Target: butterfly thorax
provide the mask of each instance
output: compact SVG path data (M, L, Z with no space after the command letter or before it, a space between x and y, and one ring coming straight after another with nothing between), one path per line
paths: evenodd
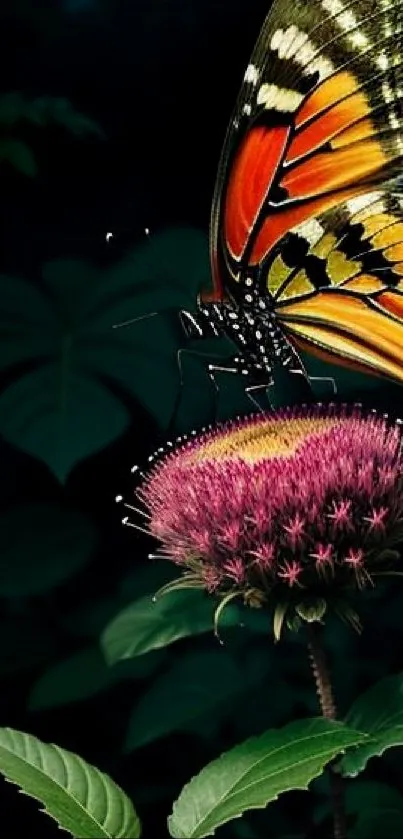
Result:
M271 372L275 364L279 363L288 368L294 360L294 354L277 321L270 295L260 297L257 292L246 289L242 300L207 301L198 298L196 317L187 312L184 324L189 337L216 337L225 336L234 344L239 354L236 359L242 374L254 377Z

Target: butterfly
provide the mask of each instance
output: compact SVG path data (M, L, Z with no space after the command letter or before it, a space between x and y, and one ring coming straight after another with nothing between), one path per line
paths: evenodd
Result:
M403 90L402 47L403 0L276 0L264 22L249 63L224 142L213 199L210 228L210 250L213 290L199 294L196 312L182 311L181 320L188 337L199 338L227 335L235 345L237 354L226 363L209 366L211 376L223 369L245 376L248 394L272 384L275 364L309 379L300 355L301 351L342 366L403 382L403 190L398 179L403 155Z

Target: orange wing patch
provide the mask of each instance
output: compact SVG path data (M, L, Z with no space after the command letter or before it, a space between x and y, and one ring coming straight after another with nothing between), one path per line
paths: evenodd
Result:
M367 190L366 184L376 178L379 172L387 166L389 158L380 140L376 137L377 129L371 118L371 105L364 92L360 91L355 77L347 71L341 71L325 81L305 100L295 118L296 132L282 160L287 129L253 129L246 138L236 161L227 192L225 217L227 242L233 256L239 259L244 250L249 232L266 196L270 197L269 191L275 172L269 168L275 165L282 165L284 173L279 185L285 189L290 200L299 204L279 206L264 218L255 241L250 258L251 265L258 264L285 234L296 226ZM278 142L277 156L272 143Z
M392 315L397 318L400 318L403 322L403 294L393 290L383 291L383 292L377 296L377 302ZM403 357L403 345L400 351ZM398 285L402 286L403 282ZM399 291L403 291L402 287Z
M340 72L328 78L319 86L307 98L301 106L296 117L295 125L298 129L306 122L315 118L341 100L357 91L357 82L354 75L345 70Z
M323 152L300 164L282 179L281 186L285 187L291 198L303 198L315 196L321 193L340 189L375 174L379 170L387 164L387 157L378 141L374 140L367 140L333 152Z
M269 191L284 152L290 129L286 127L267 128L263 126L258 126L249 131L237 154L232 170L226 194L224 214L224 234L228 249L234 258L238 259L242 257L251 231Z
M353 76L344 71L324 82L305 102L296 118L296 135L287 152L287 162L289 163L308 154L328 142L334 147L355 142L374 132L374 127L370 119L365 119L370 113L371 107L365 94L359 91L355 92L357 84ZM303 113L309 114L309 121L300 118ZM337 143L337 135L342 135L343 139L339 138Z
M392 291L381 292L375 304L368 299L356 297L349 293L338 291L324 291L278 308L277 314L287 336L294 345L307 349L314 355L330 358L340 365L373 372L403 382L403 298L400 293Z

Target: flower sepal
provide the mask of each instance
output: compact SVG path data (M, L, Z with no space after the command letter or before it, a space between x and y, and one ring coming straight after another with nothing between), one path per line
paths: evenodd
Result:
M285 621L285 623L288 629L293 632L298 632L304 623L322 622L324 616L327 610L327 602L322 598L319 597L315 598L310 598L295 605L292 600L283 600L277 604L274 610L273 623L273 632L276 643L280 640Z
M302 602L296 605L295 610L296 613L301 620L306 623L321 622L327 610L327 603L323 598L317 597L319 598L313 598Z
M273 631L275 642L278 642L280 639L283 627L284 622L289 608L291 604L288 600L277 603L277 604L274 610L273 623Z
M156 601L161 597L173 592L186 589L203 589L203 585L199 576L191 572L185 572L179 577L169 582L160 588L153 596L153 600Z

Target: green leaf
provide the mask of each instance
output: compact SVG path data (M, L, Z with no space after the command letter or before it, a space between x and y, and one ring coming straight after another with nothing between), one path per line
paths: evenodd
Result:
M15 783L27 794L44 804L45 812L56 820L61 827L69 831L77 839L137 839L140 835L140 825L139 820L128 797L109 777L76 755L53 744L46 744L31 735L9 728L1 728L0 733L0 770L7 779Z
M28 704L29 710L39 710L59 706L86 699L108 688L111 683L111 671L106 666L101 652L95 647L89 647L54 665L48 670L35 682L29 696Z
M389 748L403 745L403 674L398 674L382 680L374 685L354 702L345 719L346 724L371 735L371 739L345 754L341 766L344 775L353 777L359 774L365 767L370 758L381 755Z
M19 172L33 178L38 172L38 168L33 153L28 145L24 142L18 139L12 138L5 138L0 141L0 161L6 161L16 168Z
M8 440L17 446L23 445L24 450L49 464L56 477L63 482L67 477L73 464L100 450L124 431L131 416L120 400L116 398L106 386L87 375L74 372L66 358L65 374L54 364L45 365L39 369L25 375L9 386L0 397L1 430ZM98 423L94 420L98 410Z
M161 675L142 696L131 716L124 747L126 753L175 731L198 731L204 722L215 731L228 707L249 689L263 679L265 671L261 666L258 671L250 661L246 666L239 663L221 648L215 650L195 652L183 656L166 672ZM161 707L165 711L161 715Z
M113 664L121 660L141 655L151 650L165 647L185 637L206 632L213 632L213 619L216 602L201 591L187 590L171 592L154 600L151 595L141 598L122 611L106 628L101 637L101 646L108 664ZM239 624L239 610L234 606L226 609L222 619L222 627Z
M90 557L97 543L97 533L91 522L80 512L53 504L38 503L24 506L10 508L0 515L0 596L25 596L38 594L49 590L69 579Z
M42 282L35 285L14 277L0 276L0 370L14 368L15 373L0 396L0 433L15 445L44 460L62 482L76 463L103 448L117 438L131 423L130 398L137 400L165 427L170 423L180 383L177 354L184 341L178 319L178 308L195 304L196 290L206 272L206 244L204 235L194 230L179 229L156 235L117 264L102 270L75 260L60 260L44 265ZM112 327L131 318L141 318L156 311L162 313L117 329ZM172 314L163 314L168 307Z
M241 815L248 809L264 807L284 792L295 789L307 789L310 782L321 773L327 763L347 748L363 741L366 736L338 723L319 718L296 721L278 730L271 730L258 737L250 739L226 753L203 769L182 791L174 806L173 812L168 821L170 834L175 839L200 839L213 834L219 826Z
M29 696L28 705L31 710L40 710L82 701L110 688L118 682L127 679L145 678L151 675L162 663L165 657L163 651L156 651L141 658L121 663L113 667L108 667L99 648L94 646L90 646L57 663L44 672L34 684Z

